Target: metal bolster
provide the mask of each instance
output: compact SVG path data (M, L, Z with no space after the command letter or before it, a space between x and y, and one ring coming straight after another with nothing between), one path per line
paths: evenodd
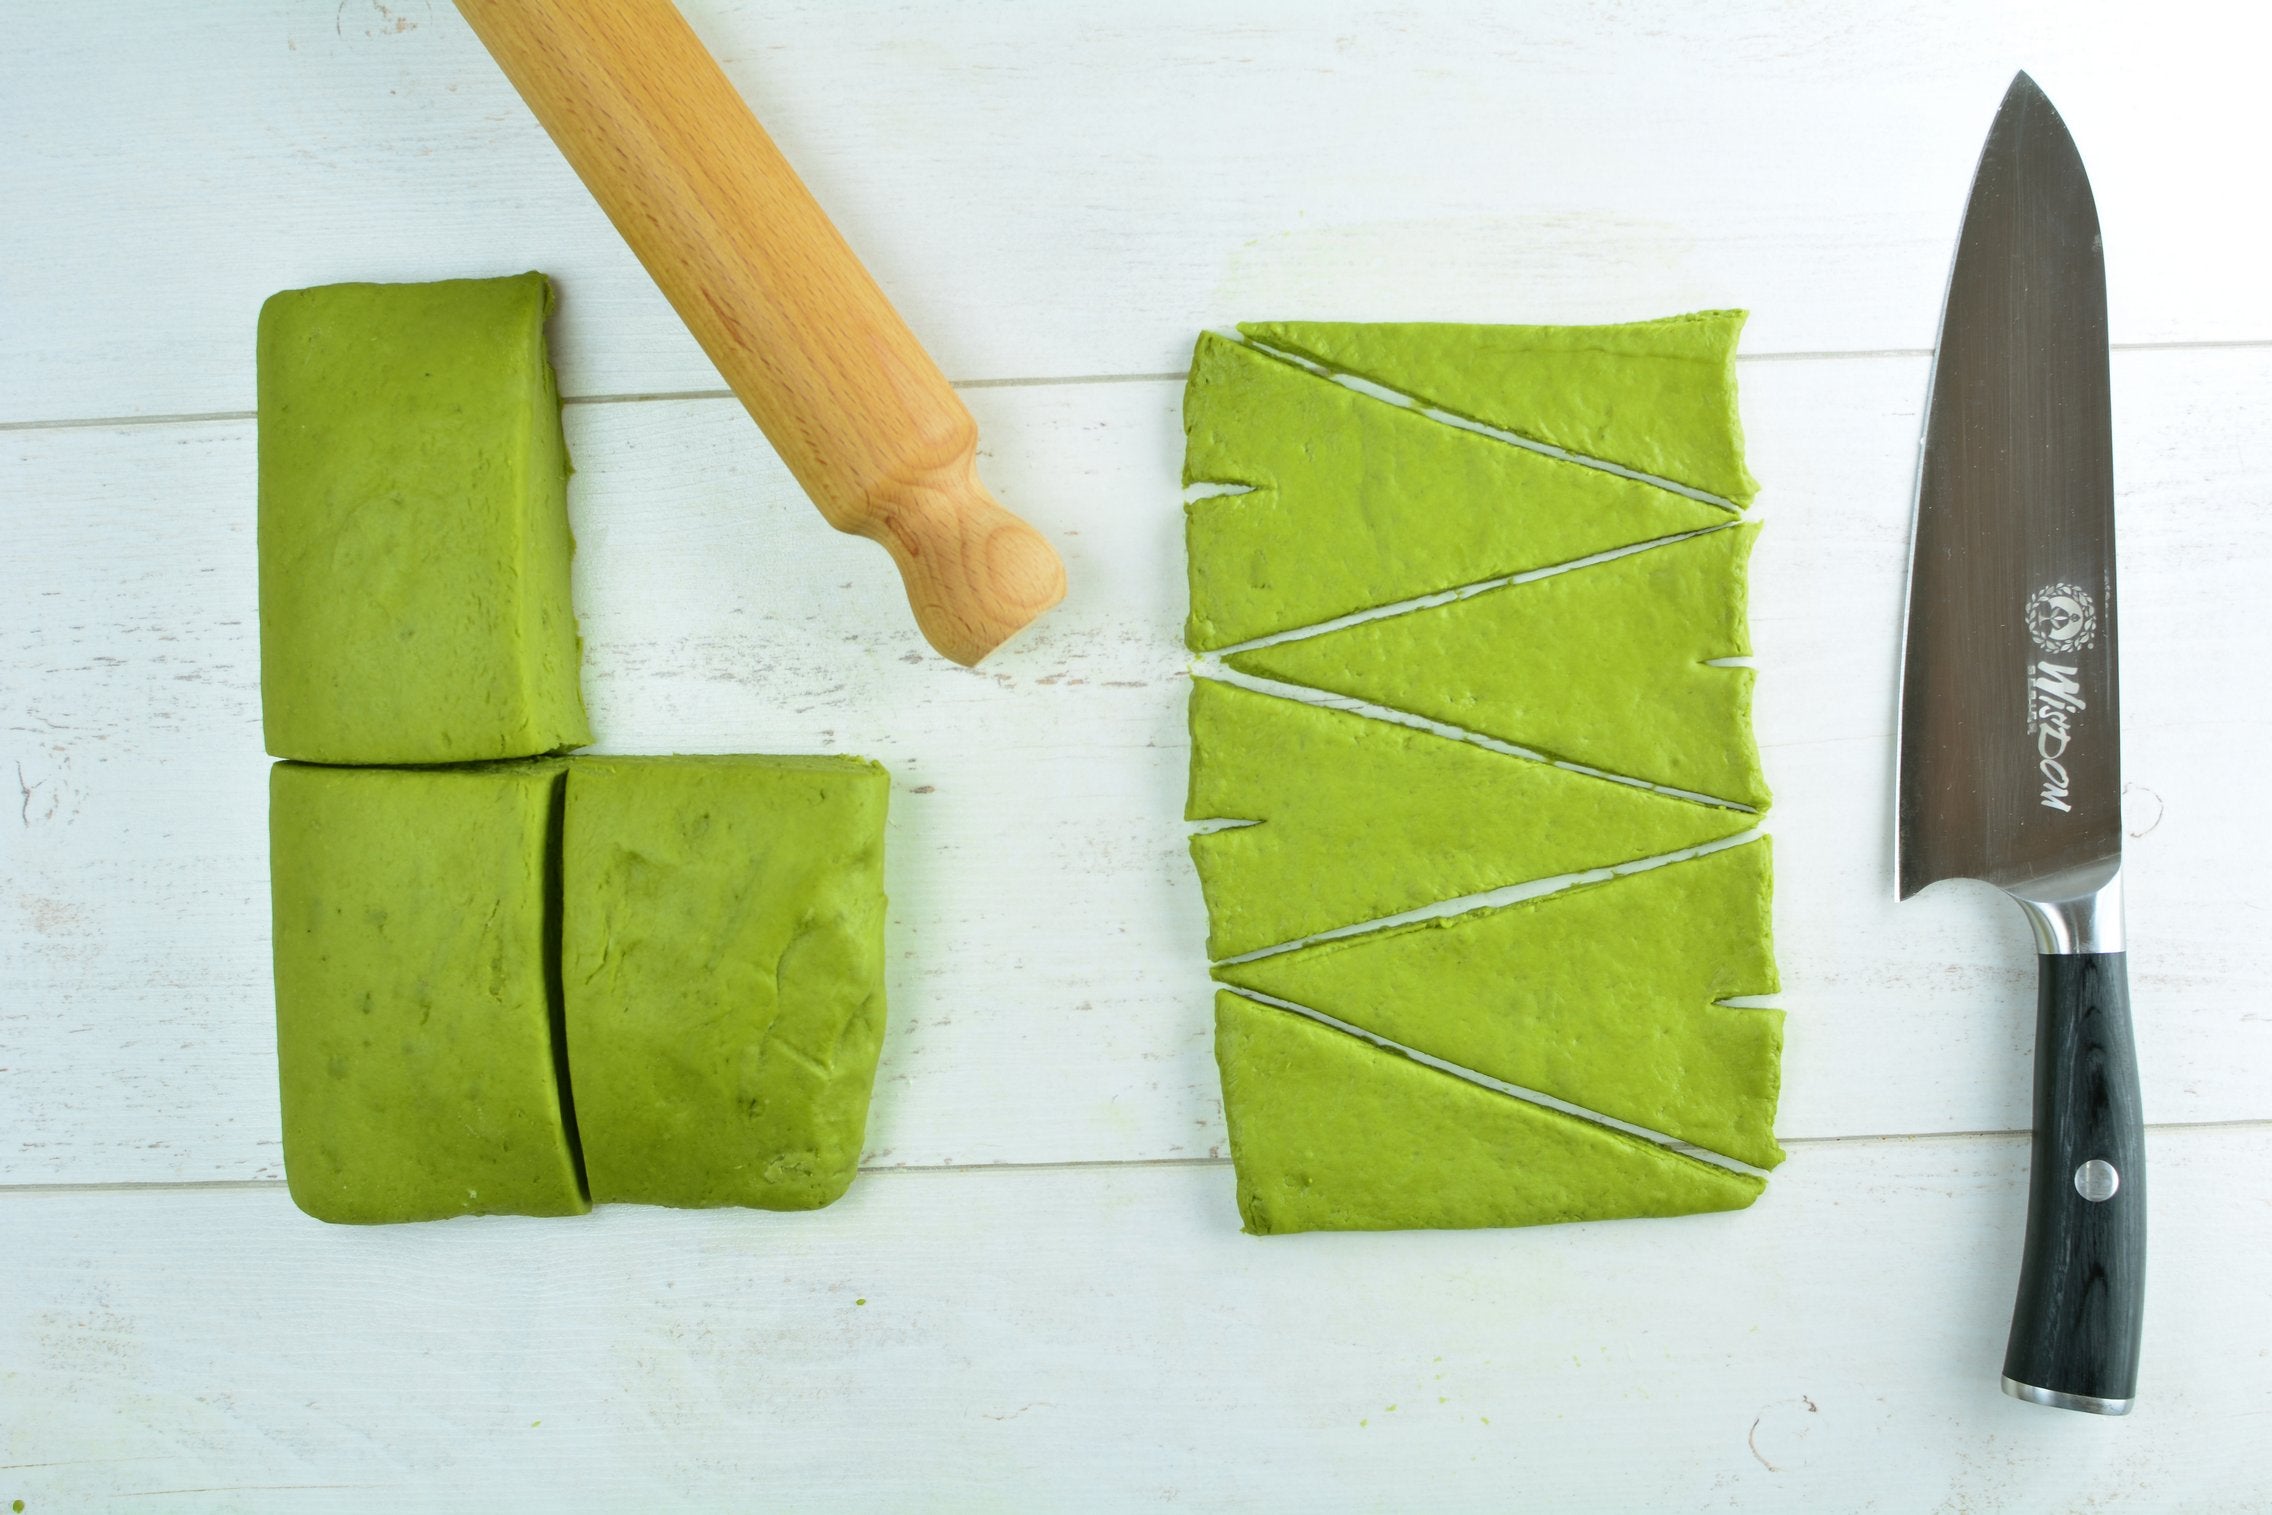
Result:
M2040 955L2116 954L2126 950L2120 862L2107 864L2099 864L2008 889L2029 918Z
M2003 1391L2014 1398L2036 1404L2110 1416L2129 1415L2135 1403L2134 1399L2116 1399L2054 1391L2023 1383L2005 1375L2002 1380Z

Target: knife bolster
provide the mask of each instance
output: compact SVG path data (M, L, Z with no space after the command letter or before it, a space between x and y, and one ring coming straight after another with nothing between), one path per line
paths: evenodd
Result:
M2024 909L2034 933L2038 952L2045 957L2125 952L2124 907L2119 857L2108 864L2094 864L2008 890Z

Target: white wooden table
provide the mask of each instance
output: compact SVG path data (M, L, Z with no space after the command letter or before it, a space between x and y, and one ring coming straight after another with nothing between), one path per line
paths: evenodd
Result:
M2272 1504L2272 1038L2263 606L2272 589L2272 280L2264 275L2262 9L1973 4L1460 5L689 0L698 27L979 414L995 488L1060 543L1074 586L1063 608L977 674L924 655L879 552L828 532L443 0L86 4L10 3L0 91L0 732L0 1385L0 1509L873 1509L2262 1509ZM1740 373L1766 519L1754 589L1762 735L1776 788L1789 1161L1749 1214L1509 1233L1240 1237L1210 1054L1201 908L1184 856L1178 377L1197 329L1260 316L1609 321L1731 303L1755 310ZM589 1219L331 1230L294 1212L280 1182L268 960L253 557L252 319L272 289L343 278L421 278L534 268L557 277L589 699L605 750L851 750L894 769L892 1017L864 1177L838 1207L810 1217L607 1208ZM1891 902L1889 760L1907 499L1936 306L1979 138L2015 66L2043 81L2084 146L2107 226L2123 550L2131 907L2155 1227L2141 1408L2119 1423L2019 1406L1995 1387L2022 1218L2033 965L2020 917L1974 888Z

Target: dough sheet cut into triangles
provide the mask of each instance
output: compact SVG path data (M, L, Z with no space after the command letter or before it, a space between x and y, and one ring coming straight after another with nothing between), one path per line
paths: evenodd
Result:
M1772 1168L1783 1013L1733 1001L1776 991L1766 839L1684 855L1749 831L1770 799L1752 732L1746 573L1756 528L1733 517L1757 492L1745 465L1732 366L1743 313L1712 311L1660 321L1587 328L1263 322L1199 339L1185 398L1185 482L1233 489L1186 503L1191 648L1222 659L1194 682L1187 819L1214 825L1190 839L1209 915L1219 1061L1240 1212L1249 1232L1521 1225L1742 1209L1763 1190L1763 1177L1675 1149Z
M1229 984L1303 1006L1442 1060L1758 1166L1771 1167L1783 1157L1772 1130L1780 1079L1782 1011L1721 1006L1721 999L1771 993L1779 986L1771 948L1769 843L1761 840L1516 903L1329 941L1217 968L1216 977Z
M1306 686L1404 711L1598 770L1758 808L1770 802L1751 729L1752 669L1707 662L1749 655L1745 567L1757 526L1747 523L1646 548L1596 564L1485 591L1472 596L1233 654L1224 661L1238 672Z
M1407 727L1201 678L1194 681L1190 708L1192 758L1186 819L1259 822L1196 834L1190 842L1210 914L1209 955L1222 959L1482 891L1662 855L1742 832L1755 820L1744 812L1693 802Z
M1690 1157L1629 1134L1473 1083L1292 1012L1221 990L1216 998L1216 1042L1241 1217L1248 1233L1512 1226L1734 1210L1750 1205L1764 1188L1762 1179Z
M1184 402L1185 482L1250 486L1245 493L1206 496L1185 506L1191 605L1185 636L1193 650L1207 651L1491 578L1533 571L1623 546L1725 523L1725 508L1431 419L1414 410L1367 395L1212 332L1199 338Z
M1571 452L1748 504L1758 489L1745 464L1733 361L1746 312L1717 309L1634 323L1587 326L1477 325L1434 323L1242 322L1240 332L1258 342L1391 389L1435 408Z

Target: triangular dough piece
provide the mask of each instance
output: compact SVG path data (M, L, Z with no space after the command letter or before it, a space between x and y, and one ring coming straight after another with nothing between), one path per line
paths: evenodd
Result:
M1193 746L1186 820L1249 820L1259 824L1194 834L1190 844L1210 914L1209 956L1220 959L1494 888L1661 855L1747 830L1755 818L1743 812L1699 804L1387 722L1285 699L1205 678L1194 680L1190 711Z
M1512 1226L1734 1210L1753 1203L1764 1180L1707 1163L1599 1124L1480 1086L1300 1015L1224 991L1218 993L1216 1043L1241 1215L1248 1233Z
M1757 527L1749 523L1656 546L1591 566L1228 656L1227 665L1244 673L1299 684L1405 711L1603 771L1763 809L1770 799L1751 730L1752 669L1708 665L1706 660L1749 655L1745 566Z
M1724 523L1728 512L1679 494L1441 423L1212 333L1199 339L1185 396L1185 481L1248 485L1250 493L1205 497L1186 505L1191 610L1185 634L1192 649L1206 651L1478 581L1552 566L1629 544Z
M1421 323L1243 322L1239 330L1253 340L1398 391L1430 406L1546 444L1747 504L1758 488L1745 466L1733 360L1746 312L1705 311L1650 321L1604 326L1545 326Z
M1433 1057L1765 1168L1784 1155L1773 1137L1783 1016L1780 1010L1729 1008L1720 999L1773 992L1779 987L1771 948L1769 844L1764 840L1511 905L1331 941L1215 970L1226 983L1296 1003Z

